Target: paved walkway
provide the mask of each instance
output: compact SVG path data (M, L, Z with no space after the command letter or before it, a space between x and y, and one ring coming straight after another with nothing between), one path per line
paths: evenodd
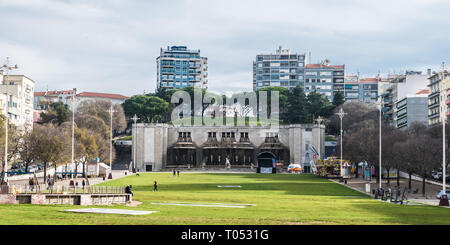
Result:
M412 190L418 189L418 193L408 192L406 194L408 201L420 203L430 205L438 206L440 200L436 198L437 192L443 187L430 183L426 183L425 190L426 190L425 197L422 193L422 182L418 181L412 180L411 184ZM373 196L371 193L366 193L365 188L367 183L370 183L370 190L379 188L379 184L374 180L370 181L366 181L361 178L352 178L347 181L347 185L348 187ZM389 186L386 180L382 180L382 189L386 190L391 187L391 190L395 190L397 187L397 183L395 179L391 179ZM408 179L400 178L400 188L402 192L405 187L408 187ZM332 180L336 182L344 185L344 183L338 181Z
M125 177L133 174L130 172L128 172L128 175L125 175L125 171L121 170L113 170L112 173L113 180L119 178ZM101 183L105 181L110 181L106 178L104 181L103 178L97 177L95 178L89 178L89 181L90 185L93 185ZM28 185L28 179L25 179L21 180L11 180L8 182L12 185L24 185L24 184ZM68 178L64 180L59 180L55 182L55 185L69 185L71 179L69 178ZM80 188L81 186L81 182L85 179L80 176L76 177L78 178L74 178L74 182L78 182ZM39 184L43 184L44 180L43 177L38 177Z

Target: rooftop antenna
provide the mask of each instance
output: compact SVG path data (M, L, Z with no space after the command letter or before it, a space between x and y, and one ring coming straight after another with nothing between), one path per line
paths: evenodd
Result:
M309 51L309 55L308 64L311 64L311 51Z
M442 62L441 66L442 68L443 73L446 69L446 67L445 62Z

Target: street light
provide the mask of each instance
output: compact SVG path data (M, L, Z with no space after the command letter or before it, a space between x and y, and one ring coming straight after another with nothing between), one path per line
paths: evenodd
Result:
M72 147L71 166L72 164L71 169L73 169L74 163L74 126L75 108L75 104L76 88L74 88L72 92ZM73 178L73 176L71 173L71 177ZM77 172L77 170L74 171Z
M380 96L379 106L380 104L379 117L379 187L381 190L382 184L381 177L382 173L381 169L382 153L382 136L381 131L382 127L382 97L380 94L379 98Z
M4 181L2 178L2 182L6 182L7 180L8 161L7 156L8 158L8 133L9 105L9 100L8 100L10 95L7 93L5 93L6 97L5 108L5 117L6 115L5 124L5 154L4 159L5 163L5 167L3 171L5 172ZM6 62L1 68L1 69L6 70L6 79L4 80L6 85L8 85L9 75L9 71L19 68L17 64L14 66L10 66L9 63L9 57L7 57Z
M343 117L348 114L346 113L345 113L342 106L337 114L339 116L340 120L340 171L342 177L343 175L342 167L343 165Z
M132 131L132 138L133 156L133 173L137 172L136 171L136 145L135 143L137 139L136 139L135 135L136 123L139 118L138 118L136 114L131 118L134 122L133 127L134 127Z
M443 192L441 196L439 206L449 206L448 198L446 192L446 120L446 114L443 114L442 125L443 123L443 135L442 139L443 147L443 160L442 165L443 163L442 170L443 188ZM443 70L441 74L441 83L444 82L445 76L444 71L445 73L445 62L441 65L443 66Z
M321 127L321 122L325 120L319 116L317 119L314 120L317 122L319 126L318 141L319 144L318 149L319 158L320 160L322 159L321 156L321 130L320 125Z
M8 158L8 121L9 115L8 117L9 102L8 97L9 99L9 94L7 93L5 93L6 97L5 108L6 115L5 124L5 153L4 155L5 167L3 171L5 172L4 179L4 181L2 178L2 183L6 182L7 180L8 161L7 156Z
M111 105L109 110L110 116L110 170L112 170L112 142L113 138L112 129L113 131L112 126L112 121L113 113L116 111L113 109L113 105L111 101Z

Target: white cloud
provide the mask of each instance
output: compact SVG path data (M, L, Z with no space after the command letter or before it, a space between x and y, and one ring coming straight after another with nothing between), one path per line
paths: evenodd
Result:
M9 56L22 67L20 71L36 80L38 86L57 89L76 87L83 90L114 92L129 95L155 89L156 64L155 60L161 47L172 45L187 45L190 49L201 49L201 54L209 58L209 89L218 92L252 90L252 61L258 53L273 53L279 44L296 52L312 52L313 61L330 58L333 63L346 64L348 71L368 74L409 67L431 67L448 60L450 34L444 30L450 29L449 3L445 1L405 1L358 1L354 0L328 1L230 1L180 0L167 2L151 1L132 1L116 0L102 1L2 0L0 4L0 20L3 24L0 39L0 60Z

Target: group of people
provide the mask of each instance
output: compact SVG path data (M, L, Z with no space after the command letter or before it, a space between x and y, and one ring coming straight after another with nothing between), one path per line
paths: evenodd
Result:
M177 174L178 178L180 174L180 170L173 170L173 176L176 176Z
M69 185L71 188L78 187L78 181L71 180L69 183ZM85 180L83 179L81 183L83 189L85 188L86 184Z

